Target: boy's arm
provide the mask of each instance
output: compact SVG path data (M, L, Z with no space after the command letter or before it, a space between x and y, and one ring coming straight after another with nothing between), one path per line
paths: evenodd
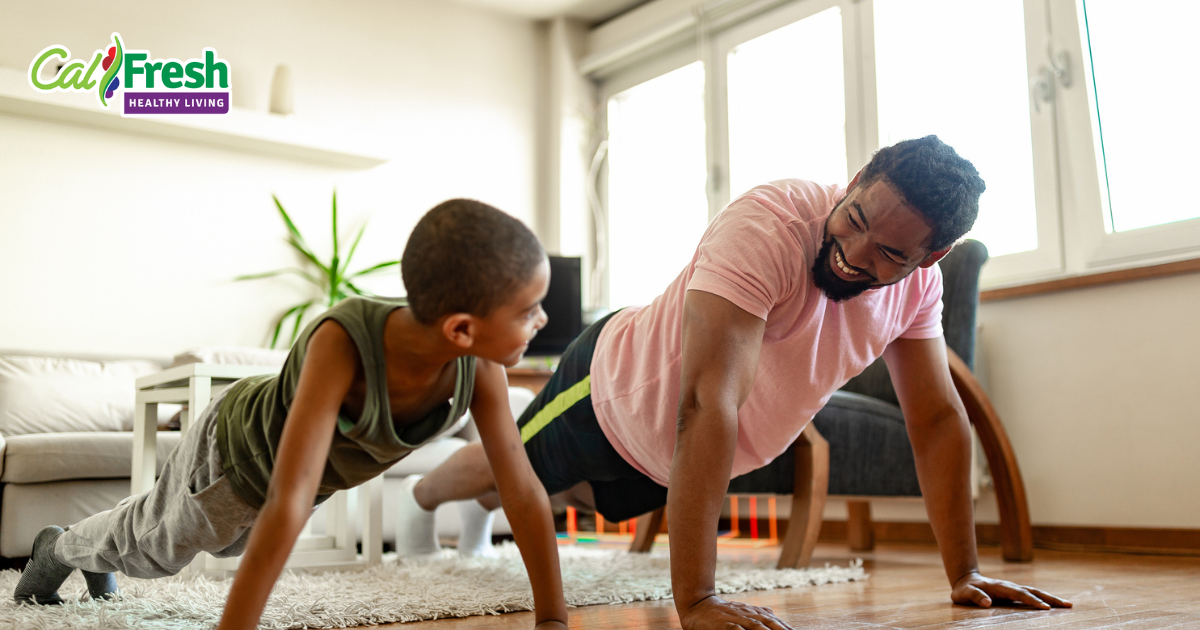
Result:
M565 627L567 614L561 579L556 536L548 497L542 484L537 478L529 462L509 406L507 378L502 365L477 358L476 380L471 409L506 514L525 563L534 595L536 620L539 627Z
M334 322L321 325L310 337L296 393L285 422L269 484L267 498L252 529L247 549L234 580L218 630L251 629L256 627L268 597L305 523L311 515L313 504L325 466L339 409L352 383L358 363L358 354L346 331Z
M889 345L884 355L903 413L914 454L918 477L930 521L941 551L954 602L989 607L995 599L1009 600L1038 608L1071 607L1071 603L1038 589L982 576L978 570L975 530L970 485L970 429L965 409L950 376L944 338L933 339L897 339Z

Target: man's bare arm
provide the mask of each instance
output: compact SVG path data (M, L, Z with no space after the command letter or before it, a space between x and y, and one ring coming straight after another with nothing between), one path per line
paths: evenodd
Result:
M672 463L667 503L671 527L671 576L676 607L684 630L744 628L791 628L776 618L771 610L722 600L715 596L715 574L717 522L728 486L738 432L737 412L749 395L757 368L765 322L721 297L704 291L690 290L686 293L683 310L681 383L676 442Z
M531 467L509 406L506 375L501 365L478 358L475 391L472 401L471 409L501 500L526 566L535 600L535 618L539 628L566 628L567 612L562 586L556 536L548 496Z
M268 597L285 564L299 534L311 514L314 501L324 469L339 409L353 381L358 359L357 352L345 331L335 323L324 323L310 337L295 397L285 423L268 489L268 495L253 528L241 566L235 577L218 630L251 629L256 627Z
M909 437L913 447L918 478L931 524L941 552L946 572L952 588L952 599L957 603L987 607L998 598L1042 608L1072 606L1069 602L1038 589L983 577L978 570L974 517L970 483L970 429L965 409L950 376L944 339L898 339L889 345L884 355L906 422Z

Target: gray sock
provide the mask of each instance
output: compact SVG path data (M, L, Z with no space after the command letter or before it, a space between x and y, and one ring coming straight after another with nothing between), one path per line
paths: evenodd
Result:
M35 539L30 560L22 574L14 593L15 600L19 603L50 605L62 604L62 600L57 593L57 589L75 569L60 562L53 555L54 546L57 539L64 533L63 529L56 526L48 526L40 531Z
M81 570L88 588L90 596L94 599L114 599L119 591L115 577L113 573L99 573Z

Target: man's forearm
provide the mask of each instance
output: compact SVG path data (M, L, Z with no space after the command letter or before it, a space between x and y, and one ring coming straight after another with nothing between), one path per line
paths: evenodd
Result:
M965 574L978 569L974 515L970 484L970 456L971 442L967 419L955 412L910 432L919 480L931 525L939 545L948 579L952 585Z
M680 615L697 602L715 594L715 576L717 523L728 485L737 436L736 411L695 408L682 414L672 464L667 503L672 537L671 573L675 604Z

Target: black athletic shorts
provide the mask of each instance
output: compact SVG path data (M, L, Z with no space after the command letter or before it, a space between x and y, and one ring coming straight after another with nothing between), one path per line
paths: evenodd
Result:
M621 521L636 517L666 505L667 490L625 461L608 440L599 426L591 401L590 367L596 343L602 329L612 314L587 327L566 349L558 368L517 422L532 467L549 494L563 492L585 480L592 486L597 510L609 521Z

